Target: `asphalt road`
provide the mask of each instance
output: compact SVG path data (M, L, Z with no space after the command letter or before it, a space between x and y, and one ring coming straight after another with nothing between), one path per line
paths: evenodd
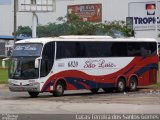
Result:
M69 91L65 92L65 95L61 97L53 97L51 94L47 93L40 94L38 98L30 98L27 92L11 92L7 89L5 88L0 90L0 113L7 114L5 113L16 114L94 114L127 114L160 114L160 90L140 90L136 92L116 93L108 93L100 92L97 94L91 94L90 91L85 90L77 91Z

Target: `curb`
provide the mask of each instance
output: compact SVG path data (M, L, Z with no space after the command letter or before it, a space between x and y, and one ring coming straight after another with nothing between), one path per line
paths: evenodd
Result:
M0 84L0 89L8 88L8 84Z

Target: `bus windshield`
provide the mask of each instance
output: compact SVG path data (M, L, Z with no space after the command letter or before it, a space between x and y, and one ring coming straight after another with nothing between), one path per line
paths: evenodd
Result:
M20 58L12 58L10 62L9 77L9 78L14 79L34 79L39 77L39 72L37 71L40 71L36 68L34 66L35 62L34 64L35 58L32 57L28 58L18 57Z
M18 57L22 57L25 56L23 57L28 56L26 57L31 56L40 56L42 48L42 44L16 44L13 50L12 57L14 56L15 58L15 56Z

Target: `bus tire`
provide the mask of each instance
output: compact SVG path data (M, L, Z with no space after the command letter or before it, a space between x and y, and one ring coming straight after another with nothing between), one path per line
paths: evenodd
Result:
M124 92L126 87L126 83L124 79L125 78L119 78L118 80L116 89L118 93Z
M34 98L38 96L39 94L39 92L28 92L31 97Z
M55 87L55 91L53 93L54 96L57 97L63 96L64 91L65 87L64 83L62 81L58 81Z
M98 92L99 88L93 88L89 90L94 94L96 94Z
M129 91L131 91L132 92L137 90L137 84L138 86L137 78L135 77L131 77L129 84Z

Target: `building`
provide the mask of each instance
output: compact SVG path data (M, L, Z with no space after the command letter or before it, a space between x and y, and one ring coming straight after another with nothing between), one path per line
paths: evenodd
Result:
M157 3L153 0L55 0L56 7L56 11L55 12L41 13L37 13L38 19L38 24L40 24L44 25L50 22L57 22L57 18L59 17L63 17L68 13L66 12L71 12L71 6L75 5L94 4L101 4L102 13L101 18L101 22L112 21L117 20L121 20L126 21L126 17L134 17L137 15L133 16L132 16L131 12L130 14L131 10L129 7L129 4L138 2L144 3L151 2L155 4ZM13 29L13 0L0 0L0 17L1 15L0 24L1 28L0 31L0 35L12 35ZM32 13L26 12L17 12L17 26L32 26ZM136 31L136 37L148 37L157 38L157 35L155 34L160 34L156 32L156 26L154 29L150 30L142 30ZM137 5L133 6L132 10L135 10L135 13L139 14L138 7L138 3ZM155 11L155 8L153 8L153 11ZM86 18L83 20L87 20ZM154 27L156 24L155 22Z
M14 37L12 36L6 36L0 35L0 58L2 58L7 57L11 55L11 53L14 43ZM27 38L23 37L16 37L16 40L28 39Z

